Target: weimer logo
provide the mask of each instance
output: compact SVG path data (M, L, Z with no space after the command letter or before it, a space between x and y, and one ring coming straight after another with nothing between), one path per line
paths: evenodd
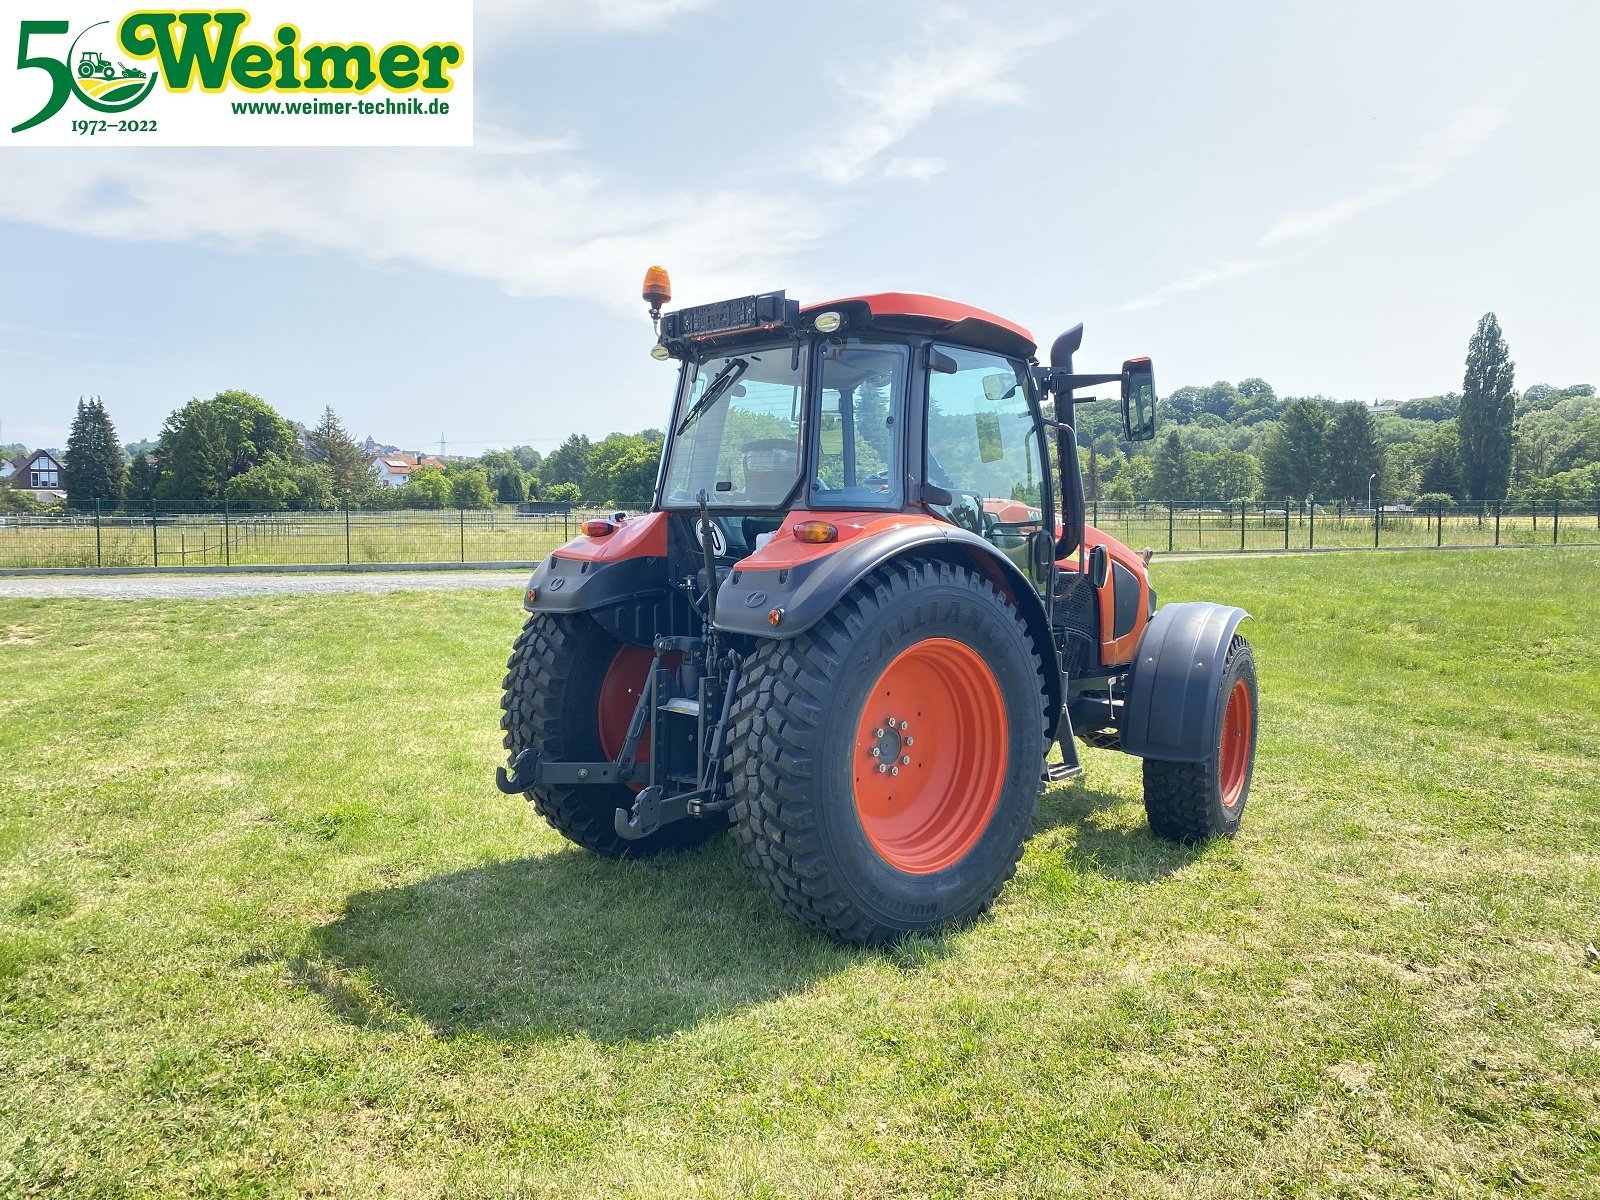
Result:
M98 0L70 0L54 7L88 11L89 20L20 20L14 59L0 29L0 129L10 129L12 143L59 145L99 136L102 141L133 133L141 144L234 145L471 145L470 0L395 0L379 5L342 0L321 0L295 13L292 0L270 0L246 10L139 10L112 17Z

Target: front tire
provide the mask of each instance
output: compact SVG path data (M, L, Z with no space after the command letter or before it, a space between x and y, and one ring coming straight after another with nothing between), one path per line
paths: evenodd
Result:
M1238 832L1252 780L1258 722L1256 673L1251 650L1244 638L1235 634L1225 660L1218 700L1222 713L1211 758L1200 763L1179 763L1144 760L1143 769L1145 806L1152 833L1167 839L1192 844Z
M736 835L761 887L791 916L839 941L867 944L891 943L909 933L971 920L987 909L1014 871L1032 825L1044 752L1044 703L1040 665L1024 623L1002 595L977 573L945 562L902 561L883 567L854 588L818 625L788 642L764 641L747 667L735 700L729 763Z
M611 760L619 751L634 704L648 672L651 653L616 640L588 615L534 615L529 617L515 643L503 684L501 725L510 762L523 748L534 747L543 761L590 762ZM638 857L695 846L727 828L719 819L689 819L668 824L636 841L615 834L614 811L634 804L635 790L620 784L532 788L524 794L552 827L574 843L609 858ZM648 757L641 742L641 760Z

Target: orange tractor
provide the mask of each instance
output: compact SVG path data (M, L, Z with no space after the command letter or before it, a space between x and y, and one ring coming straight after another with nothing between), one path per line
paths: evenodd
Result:
M1142 559L1087 523L1072 412L1079 388L1120 383L1125 437L1153 437L1155 394L1151 361L1135 358L1110 375L1074 373L1082 326L1059 337L1044 366L1026 329L988 312L935 297L888 292L803 307L780 291L670 312L667 273L653 267L644 288L659 335L652 356L677 365L677 391L651 512L596 520L534 570L523 601L529 616L511 655L502 704L509 767L497 772L502 792L526 795L555 829L584 848L616 858L692 847L731 826L760 885L788 914L838 940L878 944L983 913L1015 871L1045 785L1081 773L1075 740L1141 757L1149 825L1161 837L1193 842L1236 830L1250 789L1257 724L1257 683L1241 609L1208 603L1157 604Z

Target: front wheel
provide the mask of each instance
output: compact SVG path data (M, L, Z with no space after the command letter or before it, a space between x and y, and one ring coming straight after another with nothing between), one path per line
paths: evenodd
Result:
M1235 635L1229 648L1219 687L1219 702L1223 707L1211 758L1199 763L1178 763L1144 760L1143 767L1145 805L1151 831L1161 838L1195 844L1218 836L1232 836L1239 828L1252 779L1257 733L1257 682L1251 649L1243 637Z
M761 886L789 915L840 941L870 944L890 943L908 933L972 919L986 909L1012 874L1031 829L1044 750L1044 705L1039 660L1019 615L990 583L967 569L942 562L899 562L878 570L846 595L820 624L790 641L764 643L753 658L736 695L729 762L736 835Z

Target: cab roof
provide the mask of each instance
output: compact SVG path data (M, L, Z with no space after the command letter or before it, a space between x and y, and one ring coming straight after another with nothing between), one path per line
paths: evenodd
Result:
M834 309L848 313L854 322L868 321L883 328L901 328L945 336L958 343L1017 357L1032 358L1038 345L1029 330L996 314L948 299L919 293L887 292L842 298L825 303L805 305L801 314L803 319Z

